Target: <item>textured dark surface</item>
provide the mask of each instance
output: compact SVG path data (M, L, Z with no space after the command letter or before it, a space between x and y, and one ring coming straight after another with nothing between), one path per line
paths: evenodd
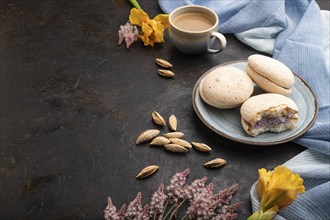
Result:
M15 1L0 1L1 21L0 25L1 115L1 140L0 169L1 173L0 210L0 219L101 219L109 194L117 207L132 200L140 190L145 204L161 182L167 184L172 175L187 168L192 169L188 181L208 175L208 182L214 182L216 192L238 182L240 186L233 201L243 200L245 204L240 210L240 219L245 219L251 212L249 190L258 177L258 168L272 169L305 149L291 142L275 146L251 146L233 142L215 134L200 121L193 110L191 97L194 84L205 71L221 63L245 58L257 52L240 42L232 35L226 35L229 46L222 52L215 55L186 56L175 50L166 32L166 43L152 47L144 47L140 41L127 50L124 46L117 47L119 25L127 21L131 5L126 1L120 0L72 1L62 0L54 1L19 0ZM147 144L135 145L135 139L142 130L158 127L151 121L151 111L157 111L167 118L174 113L178 119L178 130L184 132L186 140L203 142L213 147L212 154L203 154L192 150L183 156L169 153L160 148L152 148ZM166 79L155 74L158 68L153 61L157 57L167 59L174 64L175 79ZM160 171L146 180L137 180L133 177L144 167L152 164L160 165ZM227 160L229 164L221 169L211 170L203 168L202 163L219 156ZM141 1L141 7L153 17L161 12L156 1ZM321 8L329 10L329 1L319 1ZM167 126L160 131L168 132Z

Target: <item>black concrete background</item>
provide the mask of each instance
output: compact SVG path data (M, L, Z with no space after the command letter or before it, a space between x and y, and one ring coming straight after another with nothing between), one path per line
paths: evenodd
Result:
M244 200L245 204L240 210L240 219L244 219L251 214L249 190L258 177L257 168L273 169L305 149L291 142L274 146L250 146L230 141L209 130L198 118L193 110L191 97L194 84L205 71L219 64L230 61L244 59L257 52L239 41L231 34L226 35L228 46L223 52L213 55L188 56L180 53L174 48L166 32L166 43L146 48L140 41L127 49L123 46L117 47L119 25L126 23L131 5L124 0L69 0L23 0L9 1L1 0L0 5L1 21L0 25L1 115L1 142L0 167L1 171L0 200L0 219L101 219L109 195L117 207L132 200L138 192L142 192L144 204L148 202L152 194L161 183L167 184L172 175L187 168L192 170L187 182L208 175L208 183L214 182L216 192L238 182L240 186L232 201ZM185 140L203 142L213 147L211 154L199 153L193 150L184 155L169 153L160 148L152 148L147 144L135 145L136 136L143 130L158 127L150 120L151 111L157 111L167 118L174 113L178 119L178 130L185 133ZM153 61L157 57L167 59L174 64L175 79L166 79L155 74L158 68ZM161 167L156 174L144 180L137 180L133 177L144 167L155 163ZM228 164L221 169L211 170L203 168L202 163L219 156L227 160ZM141 6L152 17L161 12L156 1L140 1ZM319 0L320 8L329 10L329 0ZM161 133L167 132L169 128L162 128Z

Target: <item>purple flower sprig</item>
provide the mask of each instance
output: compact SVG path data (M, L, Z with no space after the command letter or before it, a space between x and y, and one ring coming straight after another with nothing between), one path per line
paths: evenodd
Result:
M187 198L188 196L188 186L186 183L187 176L189 175L190 171L191 170L187 169L180 173L176 173L170 180L170 184L167 186L168 198L170 204L176 204L181 202Z
M139 32L136 26L133 25L128 22L124 25L121 25L119 30L118 33L119 37L118 46L119 44L120 46L125 39L126 47L127 48L129 48L131 44L135 42L139 37Z
M206 185L207 177L194 180L189 186L186 181L191 170L187 169L180 173L176 173L170 180L169 185L165 188L162 183L153 194L150 203L145 205L142 209L142 202L141 204L142 194L140 191L135 198L130 202L126 210L126 204L123 204L119 210L114 206L111 197L108 198L108 203L104 211L104 219L109 220L116 220L135 219L139 220L152 219L167 220L176 219L180 209L186 202L187 208L183 215L182 219L189 219L232 220L236 219L238 216L237 210L242 206L243 202L238 202L230 205L234 193L238 190L238 184L235 184L228 188L220 191L216 194L213 193L214 187L213 183ZM171 208L167 206L171 204ZM166 194L163 190L166 189Z
M165 203L168 197L165 193L164 195L164 186L165 185L161 184L156 192L154 192L153 196L152 196L150 204L149 213L150 217L156 219L157 216L159 216L159 219L162 219L165 208Z

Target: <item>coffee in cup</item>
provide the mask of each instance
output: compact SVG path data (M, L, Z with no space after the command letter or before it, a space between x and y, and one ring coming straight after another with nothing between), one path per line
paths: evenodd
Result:
M169 33L173 43L177 49L184 53L191 54L197 54L205 52L210 53L217 53L226 47L226 39L221 33L217 32L218 28L219 20L217 14L212 10L206 7L193 5L189 5L180 7L172 11L169 16ZM220 44L220 48L216 49L211 48L213 40L218 40Z

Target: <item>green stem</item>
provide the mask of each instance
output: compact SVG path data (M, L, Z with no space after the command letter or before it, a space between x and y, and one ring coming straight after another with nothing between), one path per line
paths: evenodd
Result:
M169 199L167 199L163 209L163 213L165 213L168 205L169 203Z
M188 214L187 212L182 218L181 220L185 220L187 218Z
M165 220L166 218L169 214L170 212L171 214L171 212L174 207L176 203L174 204L173 205L170 209L166 214L164 218L162 219ZM165 208L164 211L166 210Z
M175 214L183 203L187 200L185 198L177 207L172 213L169 219L170 220L174 217Z
M247 220L272 220L275 216L279 210L278 209L275 205L274 207L273 207L265 212L264 213L262 209L260 209L252 214L252 215L247 218Z
M140 6L136 0L129 0L129 1L135 8L140 9L142 8Z

